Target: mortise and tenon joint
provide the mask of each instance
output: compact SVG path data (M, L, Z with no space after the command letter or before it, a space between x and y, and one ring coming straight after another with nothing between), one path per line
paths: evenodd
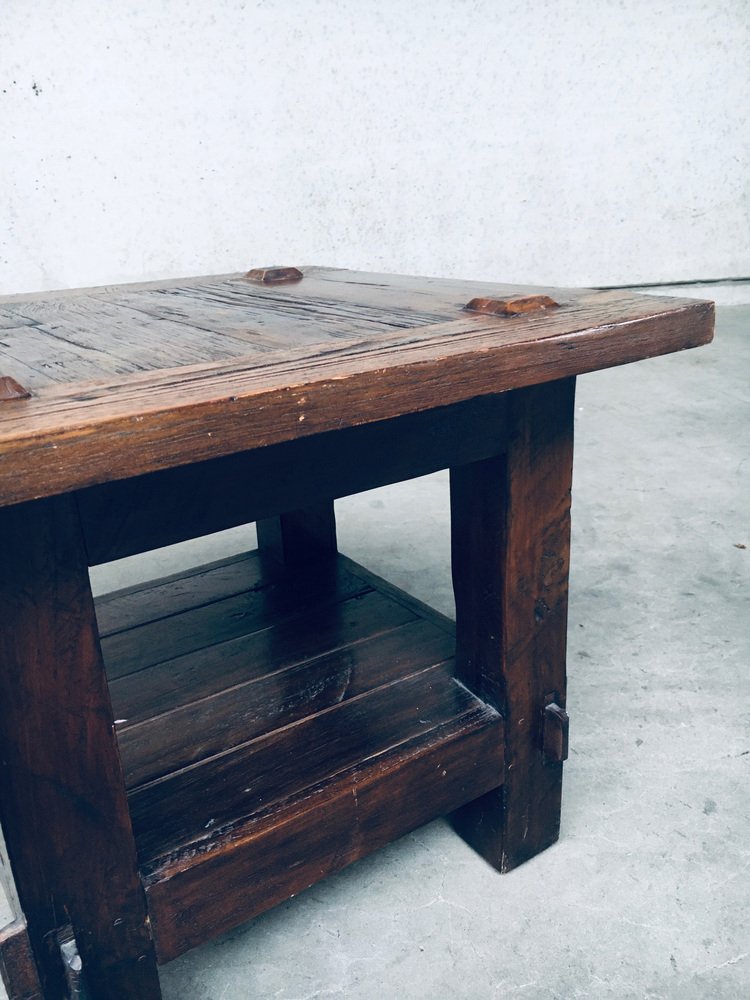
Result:
M542 729L542 749L545 762L550 763L563 763L568 757L569 716L559 705L553 701L546 705L544 709Z

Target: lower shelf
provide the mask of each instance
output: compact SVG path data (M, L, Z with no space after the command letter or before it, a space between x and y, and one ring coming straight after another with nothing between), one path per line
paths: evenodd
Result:
M101 599L97 610L140 861L160 960L165 962L214 935L226 931L412 829L497 787L503 779L502 718L453 677L454 636L451 623L343 557L284 576L254 553Z

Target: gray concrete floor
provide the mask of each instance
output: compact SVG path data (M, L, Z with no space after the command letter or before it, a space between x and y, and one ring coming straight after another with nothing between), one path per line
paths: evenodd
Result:
M505 1000L630 1000L741 1000L750 996L750 714L747 681L750 651L750 306L721 309L714 346L580 378L578 390L569 648L571 756L566 769L561 838L557 845L511 874L499 877L439 820L413 833L216 942L196 950L161 969L165 1000L309 1000L332 997L347 1000ZM442 474L338 502L341 550L446 612L451 612L446 475ZM93 582L99 591L252 545L252 529L238 530L96 571Z

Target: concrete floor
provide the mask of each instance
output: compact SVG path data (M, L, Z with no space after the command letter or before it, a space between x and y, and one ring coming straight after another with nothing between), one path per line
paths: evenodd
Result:
M308 1000L315 998L433 1000L600 1000L741 1000L750 996L750 711L747 692L750 645L750 306L721 309L714 346L580 378L578 391L569 644L571 755L566 769L561 838L557 845L510 875L498 876L438 820L222 938L161 969L165 1000ZM339 542L342 550L444 611L451 612L446 475L442 474L339 502ZM241 529L96 571L94 585L99 591L252 544L252 529Z

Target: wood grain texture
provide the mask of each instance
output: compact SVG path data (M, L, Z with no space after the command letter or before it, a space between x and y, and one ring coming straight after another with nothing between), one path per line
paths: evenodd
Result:
M35 388L48 382L79 382L115 374L168 368L247 355L263 351L265 346L258 337L246 336L235 330L207 330L200 327L198 316L195 323L186 322L181 316L151 315L140 307L140 300L134 296L124 301L110 301L102 296L82 295L58 299L49 298L26 302L17 307L18 329L1 331L0 356L22 362L39 374L30 380Z
M129 797L160 961L166 961L205 938L228 929L427 820L478 797L502 780L503 726L498 714L453 678L454 631L452 622L345 558L336 555L337 572L332 575L330 557L310 565L293 560L272 566L261 552L216 564L207 570L131 588L103 600L120 635L138 642L142 626L188 616L223 601L243 581L262 587L267 576L291 589L298 574L317 574L324 586L289 619L281 618L250 633L115 680L111 686L114 705L129 715L118 731L127 773L138 775ZM331 580L357 580L356 595L330 603ZM191 595L197 607L185 607Z
M310 281L306 282L307 295L278 294L278 290L253 287L246 279L236 276L230 279L198 279L180 285L170 281L161 286L135 286L9 298L6 302L4 332L0 342L0 354L11 375L30 368L30 384L35 389L51 382L75 383L121 373L173 367L321 343L331 338L347 337L438 321L446 310L428 314L410 309L369 305L349 296L340 302L335 294L310 294Z
M113 683L111 689L118 722L118 738L129 786L173 770L366 690L370 686L398 678L409 664L401 649L410 640L416 649L415 660L420 668L452 655L454 645L432 626L423 625L402 606L386 601L381 595L370 593L338 605L302 613L290 622L162 663Z
M344 555L340 555L338 560L341 567L370 587L394 601L401 604L419 617L423 618L435 625L442 631L455 638L455 622L447 616L410 594L359 564Z
M99 636L103 637L220 600L253 590L265 579L266 571L253 551L184 570L157 580L138 583L97 597L95 602Z
M502 768L502 719L488 707L476 704L467 713L435 725L429 732L392 748L369 761L363 760L288 803L237 826L213 843L210 850L191 853L157 864L146 872L146 887L155 930L159 961L166 962L206 939L231 929L380 847L491 787Z
M222 831L267 808L299 795L301 791L410 739L426 734L435 726L435 718L445 720L464 713L480 703L452 679L450 662L413 675L406 664L406 677L351 698L187 768L134 789L128 796L141 865L210 842Z
M44 1000L41 984L37 970L25 920L19 919L0 929L0 979L5 987L9 1000Z
M118 728L118 740L125 767L126 783L134 788L269 733L279 726L287 725L364 693L373 687L393 682L411 672L420 670L453 655L454 642L424 621L418 621L366 638L362 638L313 660L291 665L253 680L243 682L201 700L196 700L132 726ZM218 669L221 665L219 648L214 666ZM406 647L414 650L410 656L404 655Z
M275 573L273 567L264 567L257 583L247 591L166 616L158 617L125 631L114 632L101 637L101 645L110 680L135 673L157 663L206 648L284 621L294 621L302 609L312 604L321 608L327 603L334 604L371 589L337 562L329 564L284 577Z
M456 283L305 269L305 280L290 286L261 286L240 278L206 279L134 290L112 289L86 295L107 309L126 309L155 319L166 300L197 296L203 305L190 302L178 320L158 319L208 330L202 309L218 309L211 322L217 337L229 336L236 309L254 315L256 354L244 350L227 361L206 361L166 369L159 360L152 371L131 370L146 361L119 358L104 333L97 349L112 363L126 365L122 375L89 383L79 375L66 385L41 385L32 399L15 401L0 412L0 505L200 461L341 428L383 420L445 404L566 377L706 343L712 337L713 313L710 303L608 292L549 290L560 308L503 317L467 314L460 308L475 295L514 299L529 288L471 283ZM36 317L29 339L49 337L51 322L41 323L50 301L41 298L3 301L2 309ZM130 326L112 318L113 341L128 342ZM62 316L76 298L60 296ZM26 327L18 326L16 344Z
M75 506L69 496L1 510L0 527L4 548L0 569L0 605L3 609L3 626L0 632L0 814L10 860L46 1000L56 1000L64 995L61 964L52 932L70 921L84 962L92 1000L157 1000L160 995L143 889L139 878L122 772L113 735L113 720L100 654L84 552Z
M509 401L510 441L509 454L451 470L453 580L456 598L457 674L471 689L501 712L505 721L505 776L502 788L463 808L452 818L457 829L492 865L506 872L556 841L559 831L563 760L546 760L542 750L545 707L552 701L564 709L566 689L565 670L573 434L574 379L514 392Z
M250 622L247 633L236 638L206 646L194 652L161 661L143 670L112 680L110 689L117 718L123 720L117 729L120 735L130 727L158 715L181 708L266 676L332 653L350 642L416 621L416 616L402 606L369 589L341 603L315 602L301 606L295 614L255 630Z

